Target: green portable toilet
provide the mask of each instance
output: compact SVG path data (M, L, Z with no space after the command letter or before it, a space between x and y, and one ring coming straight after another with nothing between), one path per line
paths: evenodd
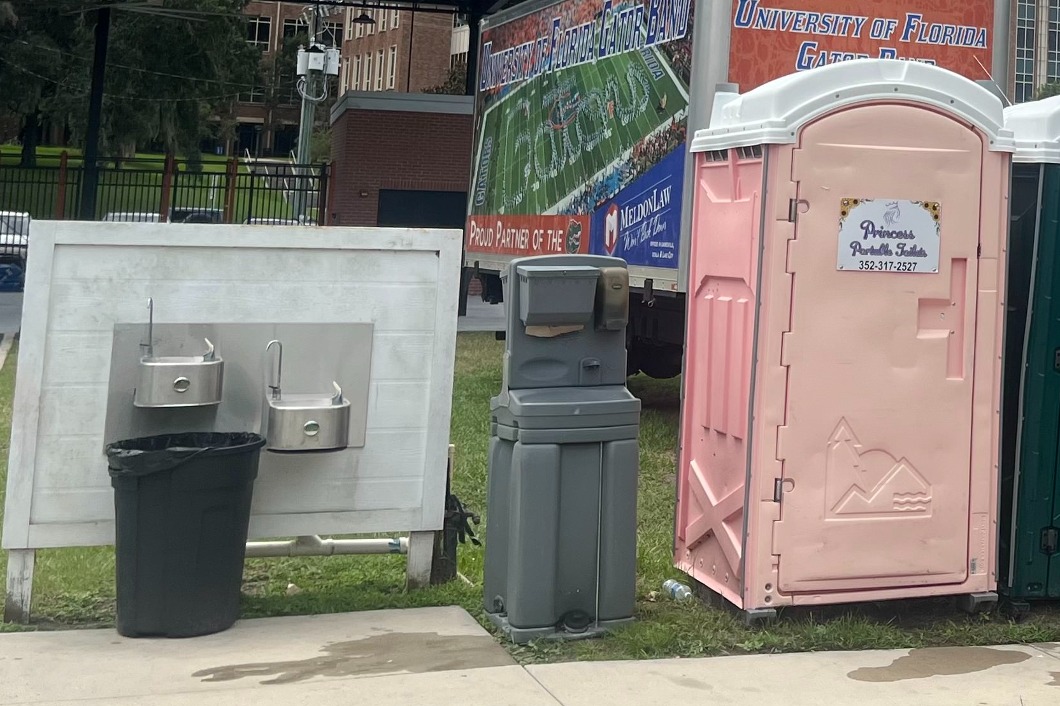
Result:
M1060 598L1060 380L1060 97L1013 106L1005 110L1006 127L1012 130L1017 146L1013 161L1003 389L998 588L1015 609L1025 608L1030 600Z

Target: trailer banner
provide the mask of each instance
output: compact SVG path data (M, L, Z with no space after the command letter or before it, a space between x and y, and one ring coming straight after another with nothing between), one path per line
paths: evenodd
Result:
M677 269L691 67L694 0L561 0L555 4L483 26L477 80L475 149L465 238L467 253L497 253L516 256L573 252L617 255L631 264Z
M472 216L468 219L467 250L475 252L518 256L522 255L585 254L589 252L589 219L585 216L540 216L515 215L511 216Z
M846 0L733 0L729 79L745 92L781 76L841 61L863 58L905 59L939 65L974 80L988 79L992 60L994 0L873 0L856 4ZM1006 77L994 77L1003 82Z
M684 154L672 151L629 188L623 190L612 200L594 212L592 234L601 241L593 243L593 252L622 258L627 261L653 267L676 268L680 244L681 215Z

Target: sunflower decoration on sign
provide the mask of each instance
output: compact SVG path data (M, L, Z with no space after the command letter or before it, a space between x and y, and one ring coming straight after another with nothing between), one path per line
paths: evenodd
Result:
M940 221L940 206L939 202L923 201L913 202L925 209L931 216L933 221L936 225L936 229L940 230L941 226Z
M841 224L852 210L861 203L862 199L846 198L841 199Z

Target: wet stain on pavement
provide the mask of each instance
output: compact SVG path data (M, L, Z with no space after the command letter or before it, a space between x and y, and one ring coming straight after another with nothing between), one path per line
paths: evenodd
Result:
M947 647L914 649L908 654L897 659L891 664L883 667L865 667L849 672L848 677L857 681L870 682L891 682L929 677L965 674L982 671L999 666L1019 663L1031 658L1031 655L1016 651L984 647Z
M515 661L489 635L451 636L434 633L386 633L363 639L329 644L323 648L320 656L300 660L238 664L202 670L193 674L207 682L220 682L251 678L274 677L260 682L264 684L284 684L303 681L318 677L337 677L364 676L399 673L423 673L514 665Z
M1051 672L1050 675L1053 679L1053 681L1046 685L1053 686L1060 687L1060 672Z

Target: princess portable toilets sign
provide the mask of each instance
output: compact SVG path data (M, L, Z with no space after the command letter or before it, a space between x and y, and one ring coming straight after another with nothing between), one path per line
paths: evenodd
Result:
M753 615L785 605L834 603L947 594L968 596L972 606L995 598L996 496L1000 367L1010 136L1003 126L1001 101L977 84L945 69L913 62L861 59L787 76L742 95L718 95L710 128L696 133L692 150L696 158L688 335L682 416L675 562L682 570Z

